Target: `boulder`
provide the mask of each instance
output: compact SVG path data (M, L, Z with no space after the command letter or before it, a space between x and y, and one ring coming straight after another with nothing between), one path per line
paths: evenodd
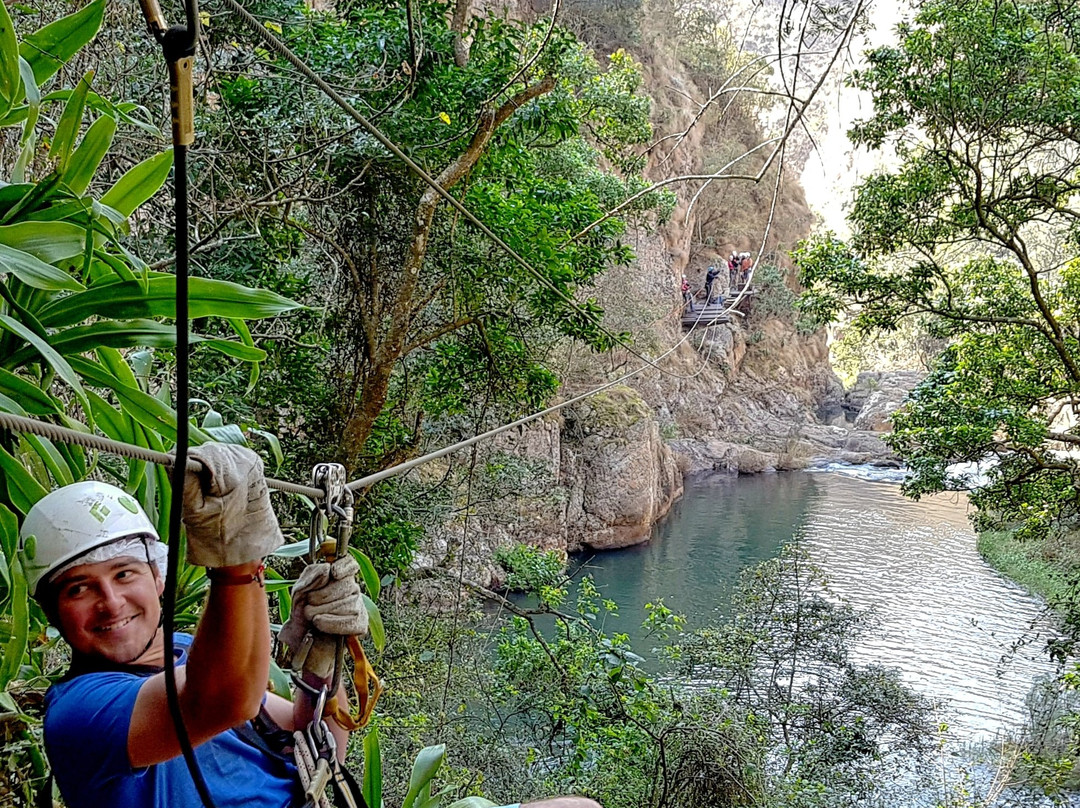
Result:
M877 432L886 432L891 430L891 416L903 403L909 393L921 381L925 374L914 371L899 371L895 372L868 372L860 373L854 387L847 393L845 407L858 413L853 424L854 429Z
M615 387L592 397L564 411L565 424L563 432L560 478L567 491L564 525L568 550L585 546L595 549L617 548L647 541L653 525L682 493L682 476L673 453L660 438L658 422L640 395L629 387Z

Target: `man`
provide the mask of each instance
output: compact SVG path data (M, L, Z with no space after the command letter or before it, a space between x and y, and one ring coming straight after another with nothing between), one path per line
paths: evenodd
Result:
M711 305L716 301L713 296L713 289L720 272L716 265L712 265L708 268L705 280L706 305Z
M164 589L164 550L148 517L133 498L111 485L88 480L53 491L33 506L19 531L30 591L71 648L71 669L46 695L45 744L58 786L68 808L197 808L202 805L183 758L167 703L164 678L165 651L159 598ZM210 444L192 448L189 455L205 467L201 474L188 473L183 495L188 562L208 568L209 592L195 636L176 634L175 666L180 708L194 752L215 805L283 808L304 804L296 770L287 757L275 754L252 728L289 731L305 727L313 711L309 697L299 692L293 704L267 691L271 638L266 595L262 580L263 558L283 543L270 503L259 457L240 446ZM282 632L292 639L311 637L303 675L309 683L325 682L331 670L336 636L366 634L367 622L351 558L307 567L293 591L294 610ZM539 808L599 808L591 800L561 798L535 804ZM348 735L331 720L327 721L343 761Z
M749 282L753 261L750 252L744 252L740 254L740 268L739 279L740 287L745 288Z

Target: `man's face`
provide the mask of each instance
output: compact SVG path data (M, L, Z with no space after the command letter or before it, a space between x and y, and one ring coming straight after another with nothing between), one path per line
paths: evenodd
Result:
M129 557L122 557L113 560L77 566L67 571L51 584L57 595L57 614L60 632L75 651L123 664L134 662L141 655L156 632L160 615L159 599L165 585L147 561Z

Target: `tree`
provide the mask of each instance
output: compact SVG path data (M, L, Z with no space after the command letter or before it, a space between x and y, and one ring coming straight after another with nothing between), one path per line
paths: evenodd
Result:
M643 186L633 146L649 138L648 99L638 92L639 68L626 54L616 53L605 71L571 35L545 21L535 26L468 11L468 4L355 2L330 15L292 6L278 10L287 42L323 75L332 75L387 134L537 270L537 278L450 208L381 145L307 87L287 76L266 75L280 67L268 54L224 44L241 35L218 21L220 68L213 81L221 103L207 118L217 140L208 176L222 169L233 178L230 187L205 185L205 208L212 212L243 195L228 215L301 232L305 241L298 254L334 267L318 290L331 352L323 367L334 388L323 424L324 448L352 469L385 465L416 446L421 418L461 413L477 402L489 401L511 409L534 408L556 390L558 381L543 361L552 343L567 336L604 349L613 339L597 325L601 310L587 299L578 303L590 316L581 315L565 302L609 266L631 258L619 239L625 225L614 219L580 242L568 242L574 233ZM654 194L635 207L646 211L663 197Z
M1079 8L1040 1L1005 3L983 0L961 4L932 0L899 29L899 44L867 52L867 67L853 74L853 85L874 95L874 115L856 124L849 135L857 146L895 149L900 164L859 184L849 218L853 235L847 244L830 234L809 240L796 255L807 292L801 306L822 321L830 321L843 307L854 307L853 325L866 333L894 331L910 320L948 345L895 420L889 442L911 468L904 490L914 496L941 490L970 490L982 525L994 520L1017 524L1028 536L1069 529L1080 519L1080 464L1077 459L1080 379L1080 227L1077 193L1080 171L1075 106L1080 90ZM985 479L953 467L956 463L983 464Z

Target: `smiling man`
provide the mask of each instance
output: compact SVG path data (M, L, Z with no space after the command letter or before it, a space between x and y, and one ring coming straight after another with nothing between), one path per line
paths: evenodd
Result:
M72 650L71 668L46 696L45 743L56 781L68 808L199 808L202 804L183 758L167 703L164 678L165 648L159 597L164 590L166 549L149 518L129 494L104 482L84 481L57 490L40 499L27 515L19 534L30 590ZM299 691L293 704L267 691L271 642L267 600L262 580L263 558L282 544L282 536L270 505L260 458L243 447L210 443L189 451L205 468L201 474L188 473L183 496L188 562L205 567L210 589L194 636L175 633L175 671L183 720L211 796L218 807L285 808L305 804L300 777L289 755L293 729L306 727L313 713L310 697ZM350 555L331 563L309 564L292 590L293 609L279 636L287 645L308 647L303 670L305 682L318 688L332 677L337 637L366 635L367 619L356 578L357 565ZM594 801L579 797L560 797L529 804L524 808L600 808ZM340 762L344 757L349 734L329 718Z
M49 493L30 510L20 532L31 591L72 650L69 672L46 695L45 744L60 791L69 807L100 806L194 808L201 804L181 752L167 704L163 671L166 660L159 599L165 587L165 549L149 519L132 496L106 483L86 480ZM209 592L195 636L174 634L176 675L182 716L210 792L218 806L289 806L303 802L297 773L281 740L305 722L312 706L302 694L294 704L267 692L271 639L266 595L262 583L262 558L283 542L270 504L259 457L240 446L208 445L190 450L205 470L188 476L183 494L189 562L208 568ZM351 559L327 567L303 595L343 633L363 634L367 624ZM316 648L333 648L333 637L313 626L311 615L300 612L289 627L296 636L312 635L314 662L320 662ZM343 755L348 733L331 723Z

